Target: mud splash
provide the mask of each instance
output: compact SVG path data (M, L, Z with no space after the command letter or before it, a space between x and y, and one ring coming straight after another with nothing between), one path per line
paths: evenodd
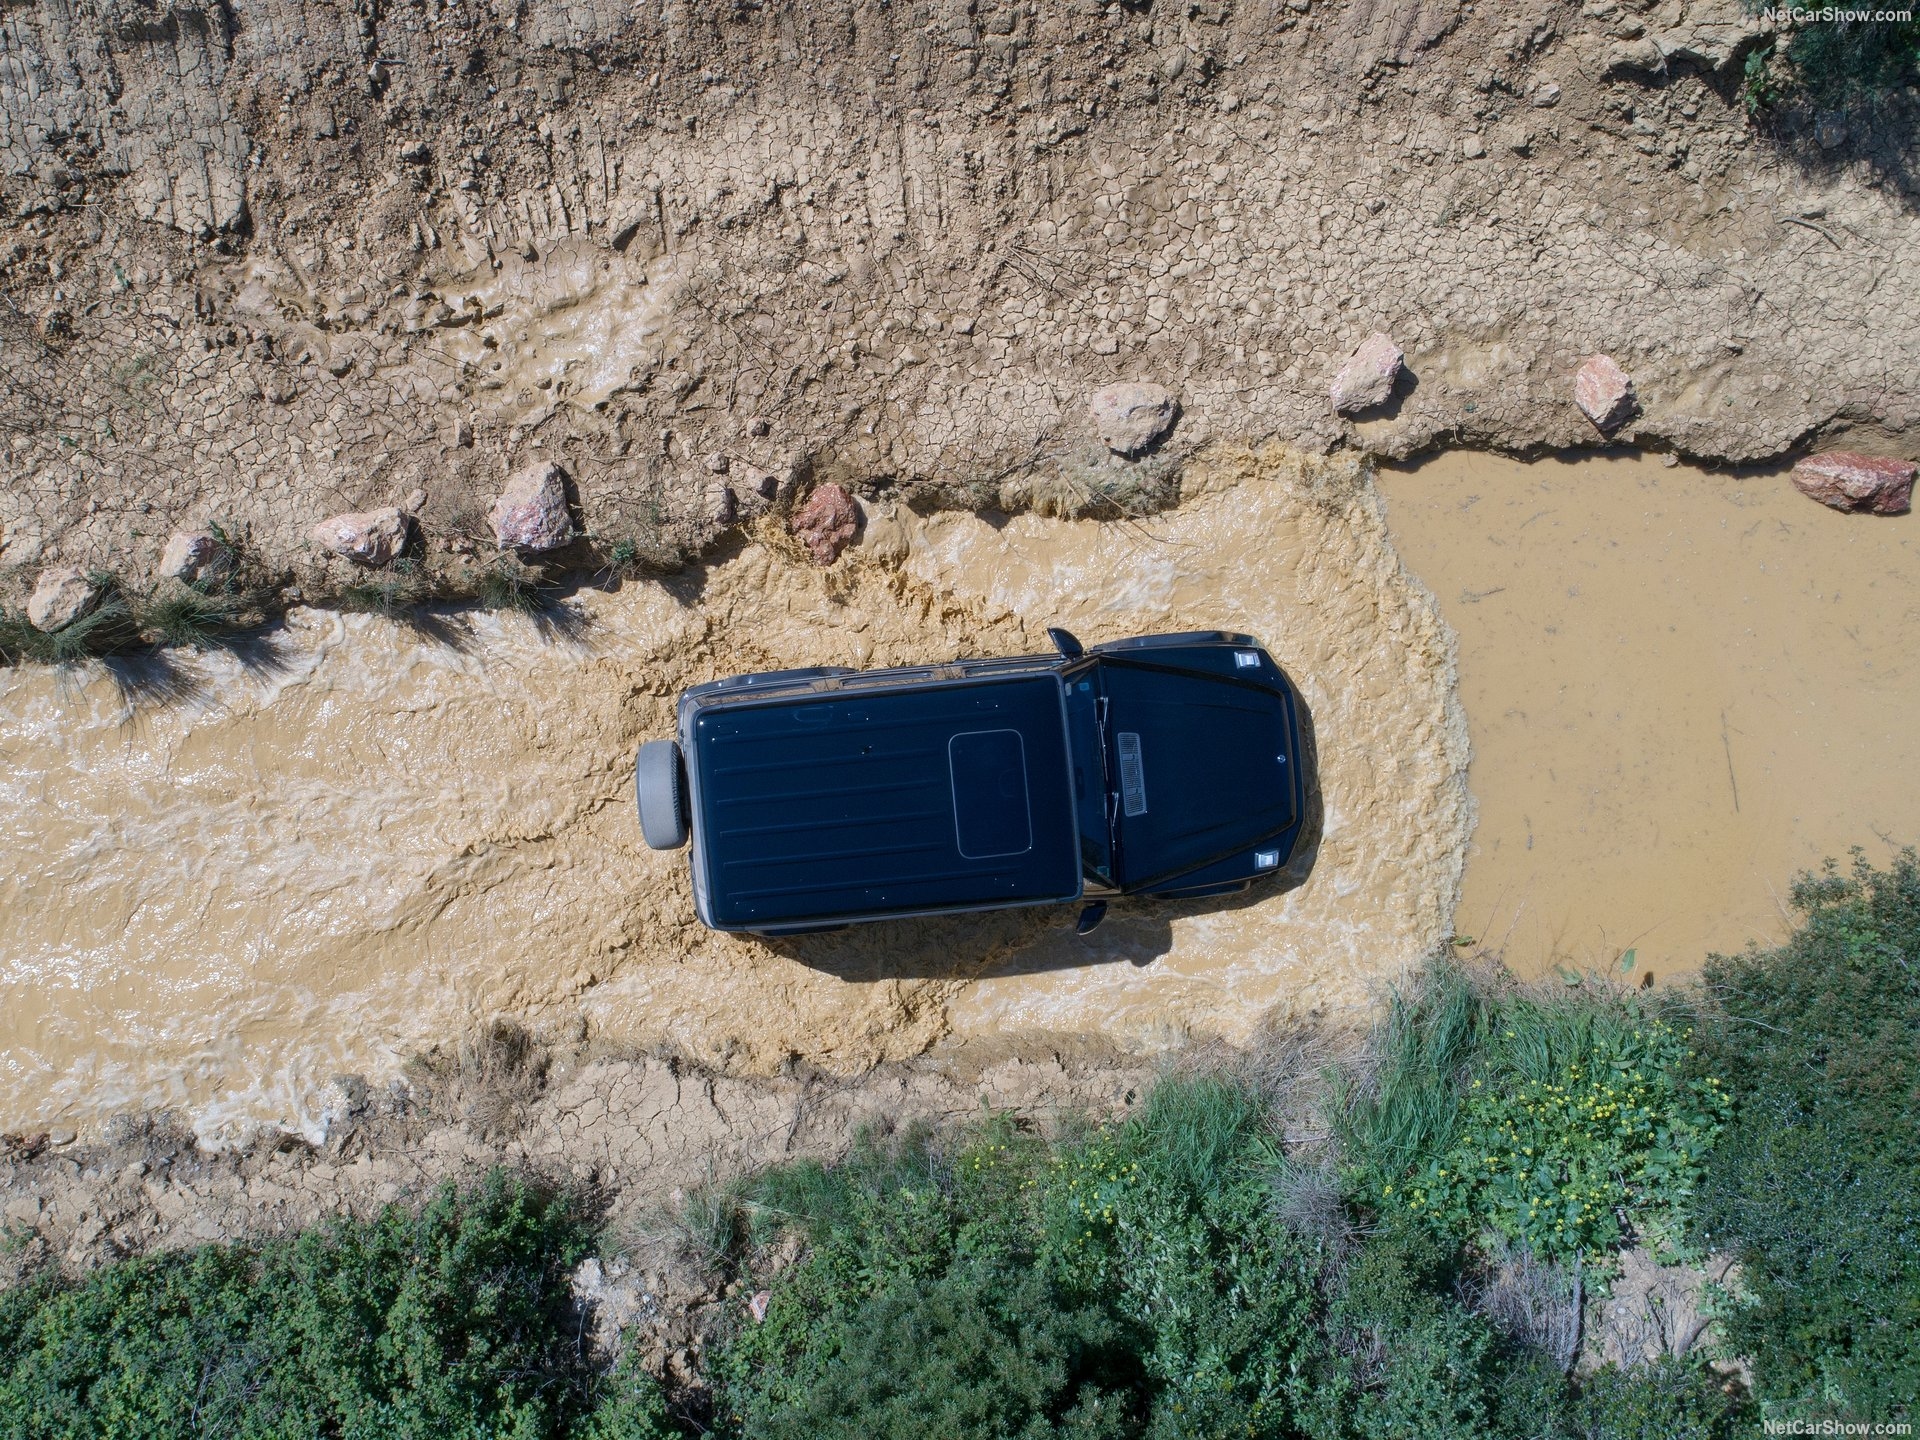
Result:
M1782 935L1789 877L1851 848L1920 838L1920 747L1911 724L1920 689L1912 642L1920 610L1920 542L1911 519L1839 515L1801 497L1782 474L1721 476L1644 457L1593 457L1531 464L1459 451L1381 478L1397 551L1434 592L1460 640L1460 686L1475 745L1469 783L1480 810L1456 926L1499 950L1520 973L1616 966L1631 950L1637 976L1695 970L1707 954Z
M407 1055L503 1013L555 1034L674 1046L739 1070L770 1070L795 1054L841 1071L919 1052L938 1039L1042 1029L1105 1033L1142 1046L1196 1032L1244 1035L1269 1009L1341 1011L1447 934L1469 821L1464 724L1452 696L1450 642L1430 599L1399 567L1374 490L1352 463L1219 449L1189 469L1182 509L1145 523L876 515L864 547L830 573L806 567L775 532L685 577L579 597L590 623L578 641L544 636L520 618L474 617L468 633L434 636L376 618L296 611L275 674L211 660L197 698L133 713L104 677L62 683L44 670L0 674L0 1065L0 1126L90 1122L131 1106L176 1105L208 1136L267 1121L314 1131L323 1082L340 1071L389 1077ZM1091 642L1147 630L1227 626L1260 634L1302 685L1318 726L1325 836L1305 884L1247 906L1164 906L1118 915L1088 942L1071 937L1071 913L1031 912L871 927L773 944L705 932L693 918L683 856L646 851L630 808L631 757L638 740L667 732L679 688L727 672L809 663L870 665L1045 648L1045 625L1067 624Z

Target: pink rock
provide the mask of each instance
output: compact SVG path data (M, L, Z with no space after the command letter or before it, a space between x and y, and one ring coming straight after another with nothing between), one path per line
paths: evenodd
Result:
M567 504L564 469L551 462L538 462L513 476L490 508L488 518L500 548L538 552L561 548L573 539L573 525Z
M176 532L170 536L163 550L157 573L161 579L171 579L190 584L203 579L216 579L228 573L232 567L232 553L210 530Z
M826 484L816 488L790 522L791 531L819 566L832 565L859 529L860 512L851 495L838 484Z
M1403 368L1404 354L1387 334L1376 332L1368 337L1340 369L1330 388L1331 403L1336 413L1351 414L1386 403Z
M1909 508L1916 475L1920 468L1913 462L1848 452L1826 452L1802 460L1794 466L1791 479L1801 492L1827 506L1844 511L1863 511L1883 515L1904 514Z
M85 572L74 566L55 566L42 571L27 604L27 618L32 625L43 632L53 632L73 623L92 609L100 594Z
M1583 362L1575 376L1574 389L1576 404L1592 423L1604 433L1610 432L1625 422L1638 408L1632 381L1625 371L1609 356L1597 354Z
M335 554L364 565L382 566L398 556L404 547L408 531L407 517L396 507L389 506L365 512L354 512L333 516L313 528L311 537L315 544Z
M1099 389L1088 398L1088 408L1100 437L1113 452L1123 455L1133 455L1153 444L1170 430L1178 417L1178 402L1171 392L1159 385L1145 382L1121 382Z

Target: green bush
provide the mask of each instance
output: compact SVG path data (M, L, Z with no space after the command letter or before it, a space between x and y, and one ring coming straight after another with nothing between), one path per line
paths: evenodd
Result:
M1791 896L1805 923L1780 948L1712 959L1704 973L1711 1008L1695 1028L1702 1072L1726 1076L1737 1109L1714 1152L1700 1193L1700 1241L1739 1256L1742 1300L1725 1320L1731 1348L1752 1358L1757 1396L1778 1414L1833 1412L1877 1420L1911 1414L1920 1393L1920 1157L1912 1118L1920 1109L1920 864L1910 850L1879 871L1858 857L1846 876L1833 867L1796 885Z
M835 1343L805 1349L795 1367L781 1374L747 1372L728 1397L740 1431L765 1440L919 1440L923 1437L1007 1436L1027 1440L1061 1437L1100 1440L1137 1434L1137 1360L1116 1319L1096 1304L1073 1304L1040 1272L968 1261L925 1283L901 1280L839 1317Z
M367 1223L341 1221L286 1242L251 1247L214 1246L111 1264L73 1285L44 1280L0 1294L0 1435L9 1440L195 1436L252 1437L511 1437L522 1440L561 1435L587 1408L593 1384L569 1312L568 1269L586 1250L590 1233L572 1202L502 1172L466 1192L447 1186L417 1213L395 1205Z
M1587 1378L1573 1406L1569 1431L1580 1440L1712 1440L1730 1433L1743 1417L1729 1396L1696 1361L1665 1357L1628 1372L1609 1365Z
M585 1424L572 1433L580 1440L673 1440L684 1433L670 1416L660 1384L638 1364L635 1352L630 1348L596 1386L596 1403Z
M1629 1218L1640 1233L1681 1240L1703 1161L1729 1108L1720 1077L1684 1074L1689 1052L1683 1037L1630 999L1597 997L1545 1005L1524 998L1508 1000L1491 1013L1451 1146L1418 1166L1398 1191L1404 1207L1465 1238L1487 1228L1542 1257L1560 1260L1607 1251L1622 1242Z
M1729 1106L1721 1080L1687 1071L1687 1042L1640 997L1584 987L1546 1002L1523 994L1478 995L1463 973L1443 961L1395 994L1368 1047L1374 1060L1365 1084L1347 1086L1334 1097L1350 1192L1367 1209L1419 1217L1463 1241L1494 1234L1552 1261L1603 1251L1621 1243L1629 1228L1671 1243L1684 1237L1702 1164Z

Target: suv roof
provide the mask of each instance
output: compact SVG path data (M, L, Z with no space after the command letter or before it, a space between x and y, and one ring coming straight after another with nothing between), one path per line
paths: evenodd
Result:
M812 926L878 913L909 914L953 908L1073 901L1081 895L1082 880L1062 677L1056 671L1029 660L1009 674L951 672L960 678L886 686L849 683L822 692L817 684L690 694L683 726L694 816L696 897L705 921L722 929Z

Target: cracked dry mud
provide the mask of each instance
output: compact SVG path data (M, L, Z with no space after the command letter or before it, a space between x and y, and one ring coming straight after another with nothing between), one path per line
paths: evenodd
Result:
M1826 148L1753 131L1732 97L1740 58L1758 37L1733 2L1466 8L1440 0L1038 6L1018 0L716 6L401 4L338 9L264 0L243 6L21 5L0 18L0 562L23 568L56 560L146 577L170 528L213 518L321 594L343 581L303 540L315 520L423 491L428 560L469 529L502 477L531 451L561 456L577 477L584 528L601 542L697 549L718 530L713 455L753 482L825 478L981 503L1007 474L1089 437L1078 398L1114 378L1153 378L1181 396L1180 445L1215 436L1407 454L1440 441L1522 448L1593 440L1570 398L1576 364L1602 350L1631 372L1644 410L1631 436L1703 457L1751 461L1817 432L1857 431L1876 449L1911 432L1920 290L1901 118ZM1378 329L1405 348L1412 377L1385 409L1348 423L1329 412L1327 382L1358 341Z

